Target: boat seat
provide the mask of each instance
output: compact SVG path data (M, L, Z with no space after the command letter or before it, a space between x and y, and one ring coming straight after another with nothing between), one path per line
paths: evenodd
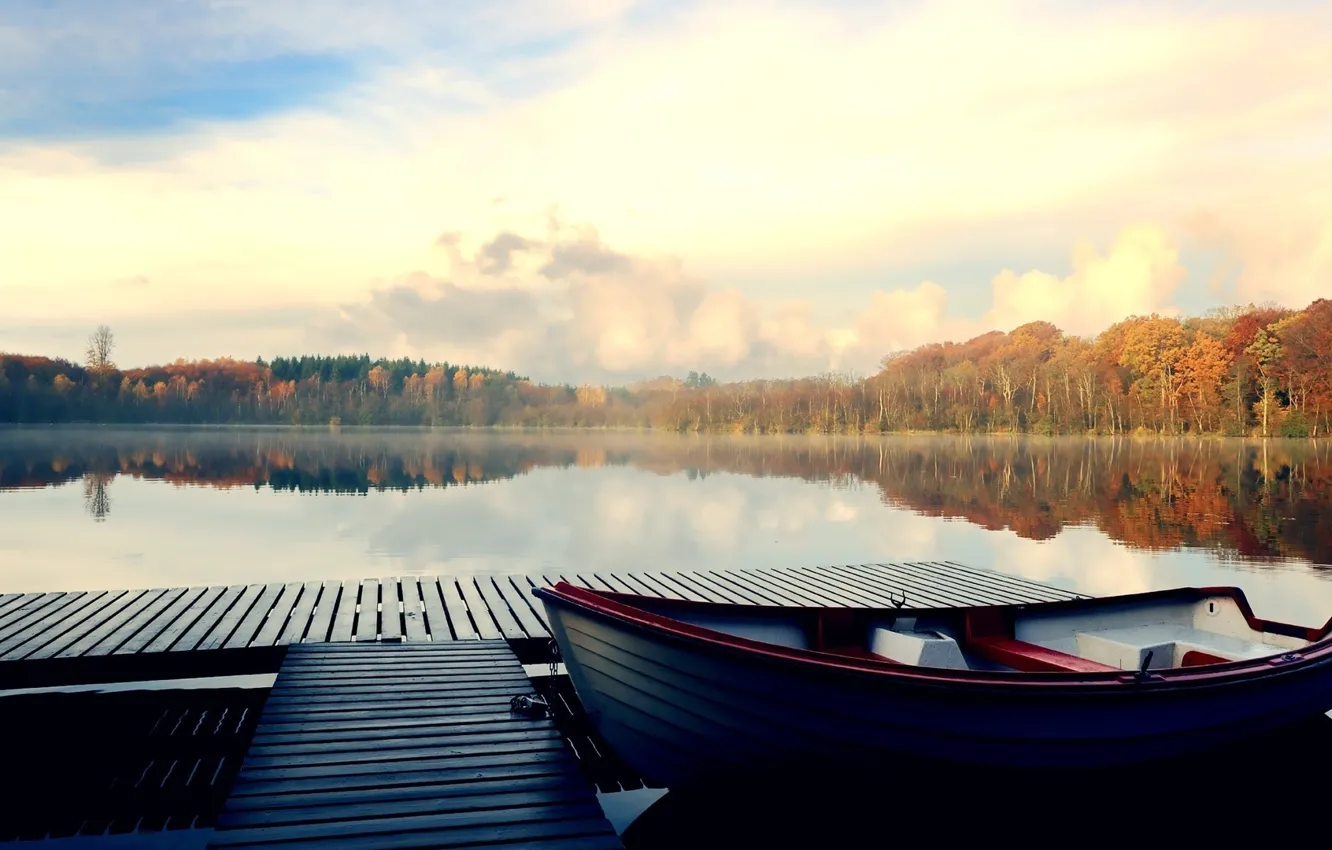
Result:
M1081 673L1116 672L1121 669L1089 659L1019 640L1001 637L973 638L966 647L968 651L987 660L1024 672L1076 672Z
M1120 669L1138 669L1149 651L1153 652L1151 668L1184 667L1260 658L1278 654L1284 651L1281 647L1175 624L1151 624L1142 626L1075 633L1076 648L1080 655L1114 665Z

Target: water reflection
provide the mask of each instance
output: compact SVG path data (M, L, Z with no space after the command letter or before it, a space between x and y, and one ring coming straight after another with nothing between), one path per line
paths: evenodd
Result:
M424 490L507 480L541 469L628 467L661 475L684 474L691 482L721 472L757 477L789 477L841 487L862 484L877 487L885 504L934 517L960 520L991 530L1009 530L1023 539L1048 540L1070 527L1091 526L1131 548L1150 551L1198 547L1224 558L1332 563L1332 445L1310 441L1131 440L1117 439L679 437L573 433L504 434L443 432L145 431L0 431L0 489L40 488L84 480L89 515L102 521L111 509L107 486L117 475L187 486L340 494Z
M85 509L96 522L104 522L111 509L111 499L108 488L115 474L104 472L88 472L83 476Z
M608 432L509 433L442 431L140 430L88 429L0 430L0 592L230 584L494 571L550 574L681 568L709 569L943 559L992 568L1098 596L1192 583L1242 586L1262 616L1313 625L1332 616L1332 532L1332 446L1308 442L1177 441L679 436Z

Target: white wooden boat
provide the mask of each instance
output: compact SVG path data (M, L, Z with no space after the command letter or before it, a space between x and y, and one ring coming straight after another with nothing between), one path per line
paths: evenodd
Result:
M1316 630L1256 618L1238 588L1197 588L1016 606L939 609L859 609L764 607L658 599L590 590L563 583L538 590L575 689L601 734L645 779L673 788L784 770L836 766L883 770L902 757L1033 767L1091 766L1142 761L1207 748L1266 731L1332 709L1332 622Z

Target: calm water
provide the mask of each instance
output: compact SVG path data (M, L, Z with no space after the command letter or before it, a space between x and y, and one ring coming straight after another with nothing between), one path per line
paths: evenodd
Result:
M0 592L213 584L497 570L540 571L789 565L948 558L1098 595L1188 584L1236 584L1246 589L1260 614L1315 624L1332 612L1332 445L1307 442L1171 441L950 438L709 437L612 433L361 431L43 429L0 431Z

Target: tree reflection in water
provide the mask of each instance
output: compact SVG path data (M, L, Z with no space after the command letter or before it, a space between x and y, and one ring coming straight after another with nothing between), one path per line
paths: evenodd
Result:
M104 522L111 509L112 501L109 491L109 486L114 478L114 474L103 472L89 472L83 476L85 509L96 522Z
M761 477L796 478L837 487L876 486L885 505L1041 540L1052 538L1070 526L1092 525L1111 539L1140 550L1204 549L1227 561L1299 560L1318 565L1332 564L1332 442L1304 440L1145 439L1113 438L694 436L572 432L344 431L338 433L283 430L191 431L57 431L0 434L0 490L58 485L85 479L90 514L101 520L109 509L105 485L116 474L177 485L348 494L467 486L510 479L538 469L614 466L700 478L719 472Z

